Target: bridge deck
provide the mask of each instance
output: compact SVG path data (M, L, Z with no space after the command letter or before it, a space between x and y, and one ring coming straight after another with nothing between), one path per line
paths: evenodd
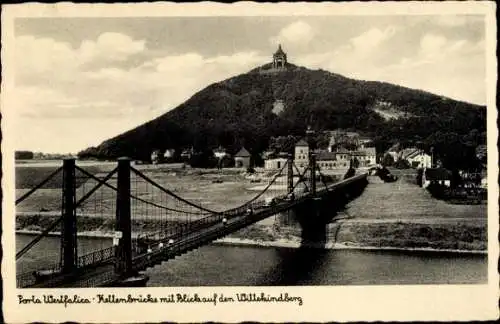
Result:
M180 237L176 238L173 243L168 244L165 239L154 242L155 247L151 245L151 251L133 257L133 270L140 271L181 255L191 250L213 241L252 224L278 213L286 211L298 205L303 203L311 198L311 194L307 193L292 200L283 199L283 197L270 205L264 205L257 203L250 213L245 210L232 214L224 214L228 222L224 223L219 219L205 225L197 230L185 233ZM116 283L120 278L114 272L114 258L94 267L91 265L79 271L78 275L72 276L60 276L38 284L32 287L45 287L49 286L66 287L88 287L107 286ZM330 192L344 187L359 180L366 179L367 174L362 174L355 177L347 179L331 185L327 188L317 188L317 197L323 196ZM159 242L164 243L161 248Z

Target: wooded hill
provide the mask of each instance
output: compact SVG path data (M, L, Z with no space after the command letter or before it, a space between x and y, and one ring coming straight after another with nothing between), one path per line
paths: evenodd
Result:
M471 138L471 146L485 142L486 122L486 107L458 101L429 93L383 82L353 80L341 75L321 70L313 70L289 64L284 72L262 73L270 68L267 64L248 72L208 86L174 109L157 118L106 141L97 147L89 148L79 153L80 157L113 158L128 156L136 159L149 160L152 150L172 148L179 149L193 146L197 151L222 146L233 152L244 146L253 153L259 153L267 148L271 137L289 135L302 136L309 124L315 131L331 130L339 128L357 131L376 140L378 151L385 149L393 142L423 143L428 146L443 141L448 141L450 136L461 143ZM274 102L278 99L283 100L286 108L277 115L272 112Z

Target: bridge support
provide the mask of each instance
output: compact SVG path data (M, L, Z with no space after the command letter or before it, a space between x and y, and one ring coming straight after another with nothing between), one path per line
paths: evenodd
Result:
M310 187L311 193L313 197L316 195L316 155L313 153L312 152L309 156L310 177Z
M293 159L291 154L288 154L287 165L287 192L290 193L292 192L294 188L293 171Z
M75 163L75 159L64 159L63 164L62 213L61 244L61 264L63 273L71 273L77 266L77 233L76 210L75 206L76 204Z
M133 275L132 266L131 214L130 191L130 158L120 158L118 161L117 197L116 208L116 221L115 228L117 236L119 239L115 251L115 273L125 276L129 275Z

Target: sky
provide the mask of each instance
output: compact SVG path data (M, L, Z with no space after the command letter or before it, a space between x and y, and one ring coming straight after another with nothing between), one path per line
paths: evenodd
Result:
M385 81L477 104L486 104L486 53L484 15L443 15L423 16L394 16L324 16L234 17L60 18L16 18L15 23L15 107L17 122L16 148L51 153L77 152L139 125L172 109L209 84L246 72L257 66L270 62L277 45L281 43L290 63L314 69L322 69L358 79Z

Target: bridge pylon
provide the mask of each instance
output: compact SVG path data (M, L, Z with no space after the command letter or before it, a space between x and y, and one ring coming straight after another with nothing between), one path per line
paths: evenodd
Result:
M288 193L292 193L294 189L293 170L293 156L292 154L288 154L287 159L287 191Z
M312 153L309 156L310 180L310 190L311 194L313 197L316 196L316 154Z
M115 273L125 276L129 275L133 275L132 258L131 218L131 202L130 159L125 157L118 159L118 168L116 212L115 234L118 239L118 243L115 249Z
M77 237L76 204L76 192L75 169L75 159L72 158L63 160L63 176L62 199L62 216L61 239L61 268L63 273L70 273L76 269L77 265Z

